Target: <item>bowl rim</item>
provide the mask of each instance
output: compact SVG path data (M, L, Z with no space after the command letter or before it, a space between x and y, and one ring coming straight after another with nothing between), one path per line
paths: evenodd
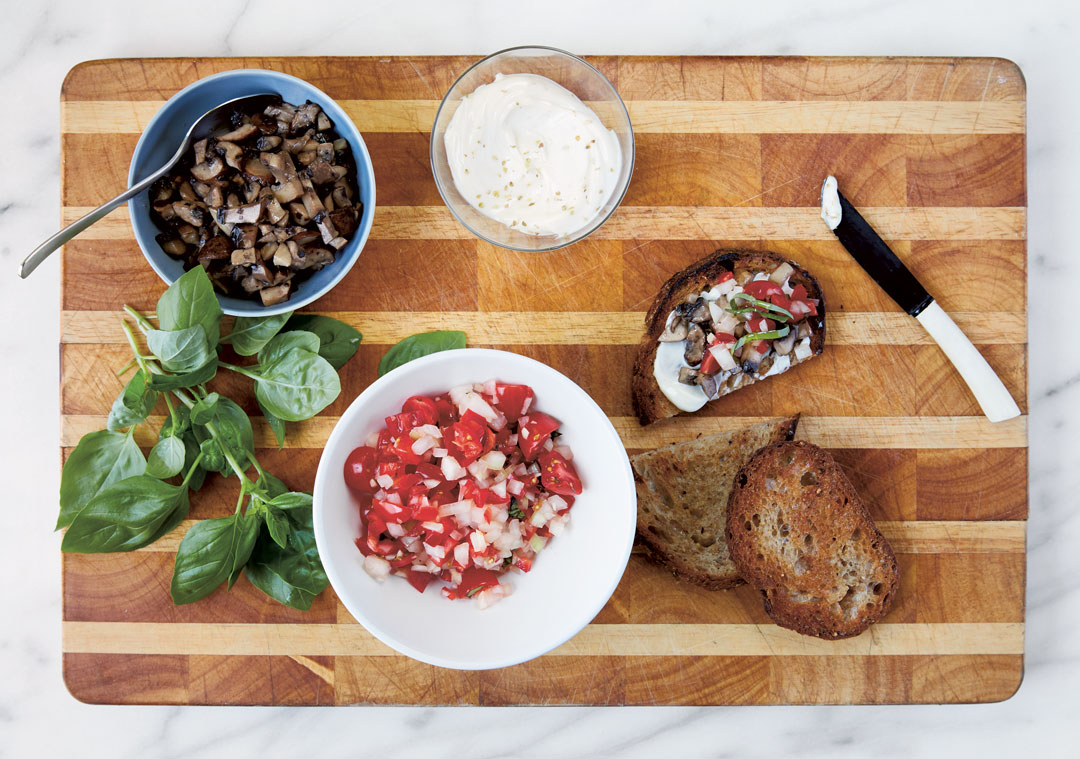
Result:
M298 310L322 297L339 284L357 262L368 240L373 224L376 207L377 188L373 163L362 134L343 107L333 98L319 88L304 79L273 69L237 68L211 74L188 84L169 97L144 126L131 156L127 180L129 187L136 182L135 173L136 161L148 143L148 136L153 128L167 119L166 112L177 99L211 82L251 75L257 75L301 86L315 96L333 104L339 111L356 138L355 152L362 153L366 160L365 181L371 186L372 200L370 211L366 206L357 229L359 238L355 252L345 261L338 260L334 263L341 263L335 275L322 286L299 298L292 298L274 306L263 306L252 299L253 309L237 309L222 302L223 296L215 290L215 294L224 313L231 316L265 317ZM148 252L135 227L136 201L139 195L127 200L130 225L137 244L145 259L166 286L171 286L175 281ZM335 129L340 129L340 123L335 123ZM361 171L358 166L358 184Z
M455 220L476 237L496 247L518 252L533 253L546 253L556 251L588 238L607 223L621 205L632 181L636 158L636 137L626 104L617 89L599 69L582 57L563 49L545 45L519 45L500 50L487 55L474 62L458 76L443 95L433 121L429 143L429 163L437 189L444 204ZM510 245L492 238L476 230L457 213L449 201L441 179L435 168L436 133L435 128L443 111L447 104L449 95L470 72L497 56L521 50L538 50L552 52L574 60L594 71L613 93L626 119L630 143L627 179L611 208L589 231L583 234L575 233L547 247L538 248ZM537 239L554 236L537 236Z
M558 370L533 358L509 351L483 348L466 348L439 352L416 359L383 375L370 384L352 401L336 423L325 445L318 464L313 491L313 530L320 557L324 556L322 546L328 545L329 537L323 516L325 508L332 508L321 495L328 478L342 475L328 470L327 452L348 443L344 440L346 419L358 413L365 403L385 387L395 384L401 370L411 367L411 371L421 373L438 363L449 361L468 361L494 354L520 362L525 367L553 374L558 380L568 384L579 393L583 403L605 420L604 431L610 438L614 449L621 452L619 468L614 466L604 472L609 479L621 476L632 501L629 507L629 528L621 549L618 569L609 585L588 610L568 623L564 632L553 635L551 640L517 655L495 660L457 660L429 654L398 641L376 624L354 603L338 590L345 578L333 561L323 560L324 571L338 598L355 620L379 641L396 651L421 662L449 669L462 670L488 670L516 665L542 656L576 636L596 617L611 598L625 573L636 536L636 489L632 467L621 438L603 410L590 395L574 381Z

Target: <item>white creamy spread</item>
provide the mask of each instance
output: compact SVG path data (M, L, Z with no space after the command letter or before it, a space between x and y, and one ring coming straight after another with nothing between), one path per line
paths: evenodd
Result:
M835 230L841 222L842 214L836 179L831 175L824 180L821 192L821 217L825 222L830 230Z
M493 82L481 86L462 99L444 135L445 149L455 185L464 198L481 213L512 228L533 235L570 235L590 223L613 194L624 160L615 132L605 127L597 115L574 94L546 77L526 73L506 75L499 73Z
M654 360L654 376L660 389L670 402L682 411L693 412L703 407L709 399L700 385L689 385L678 381L679 370L687 365L684 359L684 342L660 342Z

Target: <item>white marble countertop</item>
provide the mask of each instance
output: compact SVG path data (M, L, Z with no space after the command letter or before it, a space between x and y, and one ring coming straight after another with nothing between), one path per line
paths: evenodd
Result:
M282 755L314 750L321 757L394 753L425 756L674 755L802 756L1077 755L1075 684L1080 677L1080 614L1076 578L1080 573L1080 474L1075 436L1080 430L1080 354L1057 323L1070 313L1080 269L1072 229L1080 199L1075 56L1080 10L1072 0L859 0L826 4L795 0L761 3L585 1L530 3L431 0L354 2L326 0L302 8L329 8L333 24L275 23L275 6L286 14L296 5L258 0L218 0L210 6L107 1L45 0L34 4L3 0L6 44L0 49L0 89L9 103L0 162L0 311L6 328L0 338L0 387L3 393L4 536L0 565L9 597L0 631L0 756L140 757ZM81 705L66 692L61 679L59 537L52 532L58 483L58 259L50 260L27 282L16 279L17 264L32 247L54 231L59 215L58 94L65 73L81 60L110 57L246 55L342 55L479 53L523 43L545 43L583 53L988 55L1014 59L1026 74L1029 94L1030 394L1031 467L1026 678L1018 694L1004 704L956 707L556 708L530 710L401 708L348 709L101 707Z

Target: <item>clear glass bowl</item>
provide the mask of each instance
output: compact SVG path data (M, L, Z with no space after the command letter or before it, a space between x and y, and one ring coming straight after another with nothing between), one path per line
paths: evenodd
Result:
M475 235L496 246L519 251L550 251L565 247L588 236L607 221L622 201L632 174L635 155L634 138L629 116L621 98L606 77L596 68L578 56L554 48L534 46L512 48L495 53L477 62L458 78L444 97L437 113L431 134L430 157L433 174L443 200L455 218ZM588 224L569 235L530 235L511 228L482 214L468 203L455 186L445 150L445 133L462 99L481 85L492 82L497 74L531 73L547 77L573 93L594 111L604 124L617 135L623 159L617 183L610 197Z

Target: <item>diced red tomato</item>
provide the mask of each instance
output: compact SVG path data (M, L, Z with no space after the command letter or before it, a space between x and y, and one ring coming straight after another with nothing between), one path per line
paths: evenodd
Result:
M411 570L406 574L406 579L418 592L423 593L434 576L429 573L416 570Z
M554 418L541 412L534 412L519 419L519 446L527 462L535 459L546 441L550 439L551 433L558 429L561 423Z
M387 475L394 479L398 477L402 476L406 473L405 464L398 460L388 459L384 459L379 461L376 467L376 476Z
M446 447L452 451L462 466L466 466L484 454L487 426L464 418L449 427L446 432Z
M707 375L713 375L719 372L721 368L718 362L711 352L706 351L699 368L700 372Z
M458 592L460 596L469 597L479 591L487 587L491 587L498 584L498 575L495 571L474 567L470 567L462 572L462 579L458 586Z
M441 427L445 427L453 423L457 417L457 412L455 407L446 395L438 395L433 398L439 417L438 423Z
M790 296L791 300L804 300L808 298L808 293L804 285L798 284L792 288L792 292Z
M421 475L425 479L442 479L442 471L438 465L427 462L422 462L416 466L416 473Z
M734 279L734 274L730 271L725 271L720 274L716 281L717 284L720 284L730 280Z
M517 384L506 384L495 382L494 406L509 419L514 421L526 413L530 407L534 398L533 390L529 386Z
M384 421L388 430L390 430L391 435L397 437L408 433L416 424L414 416L410 413L404 412L386 417Z
M775 322L769 319L762 317L751 317L747 322L747 326L751 332L763 332L770 331L775 329Z
M733 343L737 341L736 337L729 333L719 332L715 334L716 342L720 344L724 344Z
M582 486L580 478L573 464L558 452L553 450L540 455L539 463L541 468L541 483L548 491L559 494L576 495L582 493Z
M402 407L402 413L411 414L417 425L431 424L433 425L439 423L440 416L438 406L434 400L426 396L412 396L406 400Z
M749 295L760 300L768 300L771 295L776 294L783 294L782 288L770 280L766 279L747 282L743 287L743 291Z
M379 487L374 480L376 476L377 454L375 449L366 446L362 446L353 450L347 458L344 467L344 476L347 487L358 493L374 493Z

